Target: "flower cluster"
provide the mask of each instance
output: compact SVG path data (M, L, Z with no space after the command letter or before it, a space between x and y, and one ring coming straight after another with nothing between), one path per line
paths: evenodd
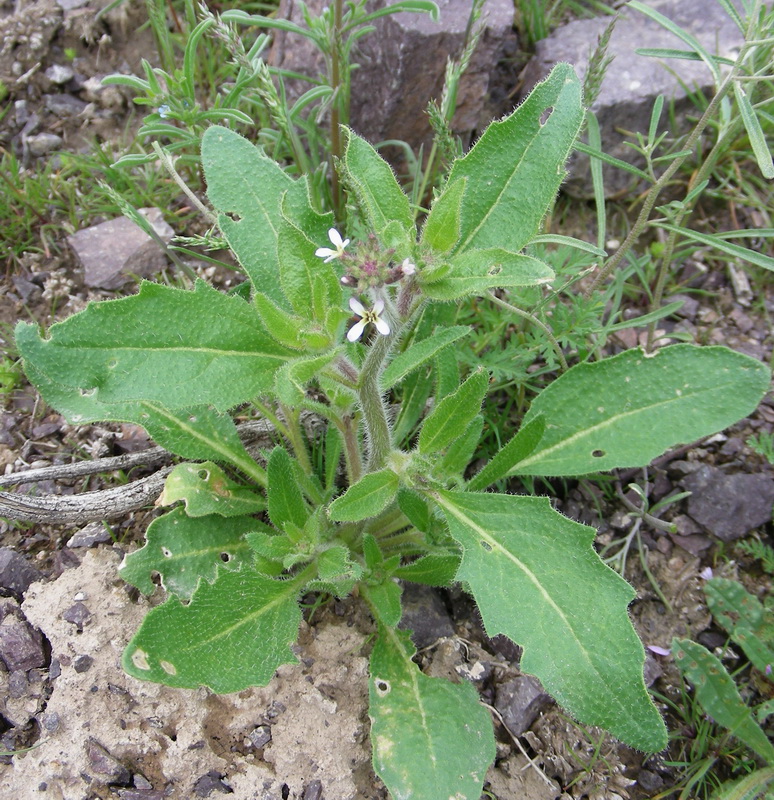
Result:
M406 257L400 265L394 265L392 261L394 250L382 248L376 236L370 234L365 242L358 242L354 252L346 252L350 239L344 239L334 227L328 230L329 239L334 248L320 247L314 252L318 257L323 258L326 264L338 258L345 267L345 273L341 279L343 285L363 293L369 290L379 290L386 285L392 284L415 274L417 267ZM351 310L361 318L348 332L347 337L351 342L359 339L367 324L373 324L381 335L390 335L390 326L382 316L385 304L382 298L376 300L372 309L368 310L356 298L351 298L349 302Z

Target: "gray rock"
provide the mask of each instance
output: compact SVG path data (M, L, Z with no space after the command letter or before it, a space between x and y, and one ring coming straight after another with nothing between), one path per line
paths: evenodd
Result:
M739 539L755 528L765 524L771 520L774 501L774 480L764 474L749 474L739 473L728 475L714 467L704 465L681 482L684 489L693 492L687 503L687 512L694 520L704 526L708 532L724 541Z
M8 690L10 698L18 699L26 695L29 685L26 671L22 669L11 671L8 682Z
M53 64L44 73L47 78L53 83L59 85L67 84L74 76L74 72L72 68L66 65Z
M94 738L90 737L86 747L87 757L97 780L104 784L127 785L131 783L131 772L113 756Z
M91 614L87 607L81 602L76 602L62 613L62 618L66 621L76 626L79 632L83 630L83 627L89 623L91 619Z
M85 109L87 105L84 101L69 94L50 94L45 96L45 105L46 109L58 117L64 118L76 116L81 113Z
M141 790L131 789L119 789L118 795L121 800L164 800L165 795L162 791L142 789Z
M642 769L637 776L637 785L644 791L651 795L664 787L664 781L659 774L646 769Z
M144 788L139 789L119 789L118 795L121 800L164 800L166 794L162 791Z
M11 673L17 670L28 670L45 666L47 662L43 638L40 632L31 626L24 617L14 600L6 600L3 604L2 614L3 618L0 624L0 660Z
M267 725L261 725L256 727L249 733L247 737L251 745L257 749L265 747L272 739L271 726Z
M116 289L131 279L131 274L146 277L166 267L166 257L161 247L128 217L119 217L79 231L68 237L68 242L78 258L84 270L84 281L87 286L95 288ZM140 209L163 241L169 242L174 234L171 227L165 223L160 208Z
M88 671L93 664L94 660L90 655L78 655L73 661L73 667L76 673L84 673Z
M460 53L470 10L470 0L439 0L440 22L433 22L428 15L404 12L374 20L375 31L359 40L352 59L360 66L352 74L350 123L355 131L373 143L389 139L405 140L415 150L431 141L431 129L425 110L430 99L441 100L447 57L456 58ZM516 36L512 28L513 6L511 0L490 0L485 4L486 28L459 87L457 112L452 127L466 140L496 113L486 107L491 75L499 62L516 48ZM296 35L277 32L270 58L272 65L314 77L324 71L323 60L308 41ZM302 9L295 0L282 0L278 15L303 25ZM296 96L310 87L309 83L289 82L290 96ZM307 4L315 14L328 0L312 0ZM369 12L385 6L385 0L376 0L369 4Z
M41 722L43 729L49 733L53 733L60 727L61 719L57 712L44 713L41 718Z
M322 800L322 784L320 780L316 779L309 782L305 787L303 795L303 800Z
M642 166L630 148L623 146L620 130L647 133L653 102L659 94L674 99L679 130L669 130L672 136L684 133L691 127L685 112L697 110L687 97L686 87L712 90L712 76L703 62L671 59L667 61L637 55L634 51L639 48L660 48L687 49L683 42L643 14L623 7L607 52L615 58L608 70L599 95L592 107L600 123L603 150L616 157ZM556 64L561 61L572 63L581 78L585 75L590 54L596 49L598 38L609 24L609 16L590 20L577 20L559 28L537 44L536 53L525 71L524 94ZM710 53L734 58L742 42L741 34L719 4L705 0L645 0L648 4L695 36ZM588 157L578 155L571 164L571 176L564 187L571 193L583 197L592 195ZM631 186L632 176L621 170L604 167L606 193L612 195ZM662 116L660 131L669 129L666 110Z
M215 791L226 794L231 794L232 790L228 786L223 780L224 776L216 771L212 770L197 780L194 786L194 793L196 797L208 797Z
M10 547L1 547L0 552L0 593L10 593L20 597L27 590L32 583L43 579L42 573L29 563L25 558Z
M44 155L55 150L61 149L64 142L63 138L55 134L43 132L26 138L26 143L31 155L37 157Z
M67 542L67 547L72 548L85 548L94 546L95 544L104 543L112 541L111 533L102 522L95 522L87 525L82 529L74 534Z
M402 601L403 615L398 627L412 631L411 638L415 646L419 649L426 647L443 637L452 637L455 632L451 619L437 591L431 587L413 583L406 583L403 590Z
M552 698L546 693L538 680L530 675L522 675L498 686L494 706L501 715L506 726L514 736L519 736L528 730L542 710L553 702Z

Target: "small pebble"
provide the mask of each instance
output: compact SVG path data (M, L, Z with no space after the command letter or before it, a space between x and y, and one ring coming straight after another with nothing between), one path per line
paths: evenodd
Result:
M44 73L47 78L53 83L58 85L62 85L70 81L74 76L74 72L71 67L64 65L53 64Z
M93 658L88 655L80 655L75 658L73 662L73 667L76 673L85 673L90 669L93 663Z
M63 146L64 140L59 135L48 133L40 133L27 138L27 143L31 156L38 157L59 149Z

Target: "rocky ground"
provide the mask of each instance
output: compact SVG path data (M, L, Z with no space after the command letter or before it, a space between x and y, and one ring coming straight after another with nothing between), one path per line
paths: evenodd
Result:
M88 526L0 522L0 750L0 797L30 798L154 800L232 795L239 800L362 800L387 796L369 765L367 704L367 661L371 623L357 599L333 602L306 614L297 649L299 664L283 666L269 686L228 696L170 689L129 679L119 667L120 654L150 603L116 577L122 555L136 547L154 511L148 508ZM693 493L664 514L678 526L674 535L644 528L641 537L653 583L633 552L625 574L639 593L630 612L647 649L646 679L662 695L679 702L681 681L670 658L661 654L675 636L694 637L711 648L724 646L725 638L712 624L701 592L706 568L741 581L759 597L770 592L770 581L751 558L734 549L734 542L754 534L769 536L774 489L774 468L746 444L750 434L773 432L774 404L768 397L752 417L711 439L663 456L648 472L653 503L679 490ZM533 679L518 672L519 648L486 636L470 601L462 592L438 592L410 586L405 588L406 626L415 630L422 667L430 674L472 680L493 712L499 754L487 777L488 797L525 800L649 798L675 786L677 747L648 759L597 732L581 729L563 715ZM94 139L115 142L132 120L125 93L99 85L99 78L112 71L136 72L140 56L154 58L151 35L136 30L140 13L127 3L99 20L89 2L43 0L22 8L0 3L0 79L12 92L0 115L0 145L34 168L59 150L78 151ZM152 446L143 431L132 426L71 426L44 405L23 379L4 400L0 439L0 465L6 473L139 452ZM30 253L8 270L0 287L0 336L11 353L10 328L18 319L34 319L46 325L83 307L87 301L133 292L133 278L93 275L76 241L69 247L63 233L46 254ZM688 331L701 343L722 343L770 363L773 343L770 326L774 292L752 301L723 271L707 271L698 260L685 265L682 284L692 290L678 315L662 325L666 331ZM624 504L583 481L563 490L557 506L569 516L598 527L600 546L623 540L635 522ZM68 495L139 479L152 470L143 466L130 471L18 486L16 491ZM111 228L95 234L97 254L116 249L129 233ZM153 254L130 259L131 273L159 268ZM685 739L694 733L672 714L667 723ZM642 479L642 470L616 476L622 486ZM622 331L617 347L635 346L634 335ZM212 277L225 284L234 277L220 272Z

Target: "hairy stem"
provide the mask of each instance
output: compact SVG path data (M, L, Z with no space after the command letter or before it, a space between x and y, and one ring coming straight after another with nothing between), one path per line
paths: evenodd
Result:
M309 454L304 439L300 423L300 412L294 409L290 409L283 405L280 408L287 423L286 431L295 455L301 467L306 475L311 475L313 470Z
M386 336L378 334L371 345L361 371L358 394L363 413L369 449L368 471L375 471L383 467L391 446L391 434L385 405L383 401L379 383L379 379L394 338L394 334Z
M362 477L363 467L360 448L357 431L358 427L357 419L350 415L341 420L337 425L338 430L341 432L344 443L345 462L347 471L348 484L352 485Z

